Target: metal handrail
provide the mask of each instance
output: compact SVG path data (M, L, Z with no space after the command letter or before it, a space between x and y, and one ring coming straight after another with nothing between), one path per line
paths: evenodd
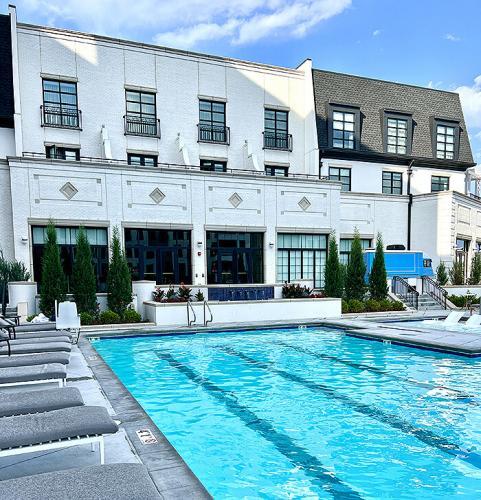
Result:
M205 299L204 301L203 307L204 319L204 326L207 326L207 324L213 322L213 314L207 301ZM208 321L206 318L206 307L210 314L210 318Z
M447 309L447 300L448 292L443 288L434 280L427 276L422 276L422 292L427 294L431 297L445 309Z
M61 128L80 129L81 131L82 125L82 111L76 108L69 109L68 107L52 106L48 106L40 105L41 117L41 127L48 127Z
M187 319L188 325L189 327L193 325L196 321L196 314L194 309L190 301L188 301L186 302L187 308ZM192 310L193 318L193 320L190 319L190 310Z
M160 138L160 119L152 117L143 117L135 115L124 115L124 131L125 135L134 135L139 136Z
M198 123L198 142L202 142L223 144L230 145L230 128L225 125L216 125L208 123Z
M419 292L413 287L403 278L399 276L394 276L392 279L392 292L400 298L408 305L413 308L417 310L419 307Z
M263 149L271 149L288 151L292 151L293 147L292 142L292 134L288 134L287 132L278 132L263 131Z

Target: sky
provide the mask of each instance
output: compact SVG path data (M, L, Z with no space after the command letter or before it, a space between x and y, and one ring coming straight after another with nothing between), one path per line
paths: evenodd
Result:
M16 3L18 21L72 29L111 36L295 68L306 58L311 58L316 68L342 72L455 91L461 96L475 161L481 164L481 38L479 32L479 21L481 17L481 0L181 0L16 0L0 0L0 12L7 13L8 3Z

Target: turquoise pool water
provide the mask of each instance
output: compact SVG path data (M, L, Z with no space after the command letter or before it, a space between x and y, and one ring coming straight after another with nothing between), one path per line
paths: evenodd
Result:
M481 361L347 337L340 331L317 328L291 328L250 332L206 333L196 335L114 338L91 341L96 349L173 445L215 498L437 499L454 498L481 499Z

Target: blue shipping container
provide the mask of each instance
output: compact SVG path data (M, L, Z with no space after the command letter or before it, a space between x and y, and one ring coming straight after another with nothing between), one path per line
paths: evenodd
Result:
M424 256L423 252L415 251L384 251L385 263L388 278L395 276L399 276L405 278L416 278L424 276L433 276L432 262L429 257ZM375 256L375 250L366 250L364 253L364 259L367 269L367 276L370 274Z

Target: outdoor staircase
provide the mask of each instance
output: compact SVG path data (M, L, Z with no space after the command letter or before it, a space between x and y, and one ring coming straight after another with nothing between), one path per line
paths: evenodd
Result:
M422 277L422 289L421 293L408 283L406 279L395 275L392 279L391 289L398 299L401 300L408 309L421 311L440 310L447 309L447 292L437 283L429 277L425 276Z
M438 310L442 309L442 306L428 294L424 293L419 295L418 302L418 310L422 311L431 310Z

